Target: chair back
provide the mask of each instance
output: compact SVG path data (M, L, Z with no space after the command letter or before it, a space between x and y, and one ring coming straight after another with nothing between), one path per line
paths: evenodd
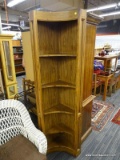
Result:
M25 117L28 117L27 111L23 104L20 102L16 100L4 100L0 101L0 145L1 145L5 143L14 137L20 134L24 135L26 138L27 134L24 126L24 121Z

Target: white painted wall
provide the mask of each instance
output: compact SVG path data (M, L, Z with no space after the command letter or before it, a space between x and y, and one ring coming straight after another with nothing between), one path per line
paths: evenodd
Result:
M113 47L111 48L118 49L120 50L120 35L103 35L101 36L96 36L96 39L95 48L98 48L102 47L107 43L111 45Z

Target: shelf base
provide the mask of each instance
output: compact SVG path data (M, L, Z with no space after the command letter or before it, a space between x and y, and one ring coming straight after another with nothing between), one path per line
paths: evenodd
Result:
M47 153L58 152L58 151L62 152L66 152L71 154L76 157L81 153L81 150L80 149L74 150L68 147L62 146L55 146L57 147L49 148L48 149Z

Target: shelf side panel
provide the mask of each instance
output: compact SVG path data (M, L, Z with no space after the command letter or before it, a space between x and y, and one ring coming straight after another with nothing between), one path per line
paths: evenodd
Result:
M84 89L83 96L83 100L84 100L89 97L92 93L92 85L93 69L94 53L94 46L95 42L96 26L90 25L92 24L87 24L86 31L87 29L86 36L86 43L85 56L85 60L84 75L84 82L83 91Z
M84 137L84 136L89 129L91 128L91 117L92 105L93 101L89 102L88 104L85 104L87 105L83 107L83 109L82 113L83 111L82 116L82 120L83 118L82 123L82 137Z

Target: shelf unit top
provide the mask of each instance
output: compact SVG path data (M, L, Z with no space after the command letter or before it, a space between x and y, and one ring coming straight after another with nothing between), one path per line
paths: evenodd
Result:
M40 20L41 21L48 21L46 22L51 21L51 22L53 21L57 21L55 22L60 21L58 22L62 21L66 21L77 20L79 18L80 14L81 11L83 12L85 10L80 9L82 10L76 10L66 11L55 12L37 11L31 11L29 14L29 18L31 22L34 18L35 16L38 21ZM84 12L84 15L86 15L86 12Z

